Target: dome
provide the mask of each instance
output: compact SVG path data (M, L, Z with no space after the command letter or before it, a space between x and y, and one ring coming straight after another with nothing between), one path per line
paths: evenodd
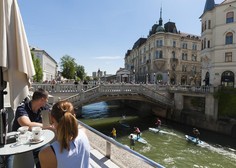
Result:
M156 28L156 32L165 32L165 29L161 26L159 26Z

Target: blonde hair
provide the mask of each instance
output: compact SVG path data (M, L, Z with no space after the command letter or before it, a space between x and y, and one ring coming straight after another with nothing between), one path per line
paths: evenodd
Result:
M57 131L57 141L59 142L60 146L60 150L62 153L64 149L69 150L70 148L70 141L75 139L77 137L78 133L78 122L76 118L75 117L74 108L71 102L67 101L59 101L53 105L51 113L52 117L58 122Z

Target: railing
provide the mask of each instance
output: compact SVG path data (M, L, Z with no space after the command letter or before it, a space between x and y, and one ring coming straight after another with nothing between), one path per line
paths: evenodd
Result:
M76 94L66 99L70 101L75 105L78 106L92 102L96 102L95 100L100 98L103 96L114 96L133 95L137 94L141 97L142 96L148 97L150 101L161 103L170 106L174 106L174 101L166 96L165 97L166 93L185 92L194 94L199 93L205 94L210 93L214 93L217 88L205 86L200 87L184 86L170 86L150 84L112 84L98 85L68 84L54 84L56 85L48 84L32 84L33 91L34 90L40 87L52 93L74 93Z
M132 150L127 146L126 146L103 134L83 123L79 121L80 125L86 130L86 134L88 137L91 146L95 148L95 149L99 151L108 158L109 158L116 164L122 168L130 167L133 168L148 168L152 167L159 168L164 168L163 166L144 156Z
M198 87L192 86L176 85L170 86L166 85L148 84L105 84L105 86L109 86L111 89L115 87L116 88L120 86L127 86L131 88L132 87L133 88L139 86L143 86L152 90L166 92L171 91L184 92L189 91L187 92L192 92L213 93L217 88L206 86L202 86ZM33 83L32 85L32 89L34 90L38 88L42 88L50 92L67 93L77 93L96 87L100 86L101 85L87 84L89 85L77 84L49 84Z
M96 99L103 96L109 96L114 95L118 96L127 95L142 95L149 98L150 99L155 102L156 101L164 104L169 106L173 106L174 104L173 100L170 99L156 91L153 90L149 88L145 85L134 85L130 84L116 85L112 84L114 85L100 85L96 87L89 89L80 93L67 98L67 100L71 102L76 106L80 106L84 104L85 103L91 102Z

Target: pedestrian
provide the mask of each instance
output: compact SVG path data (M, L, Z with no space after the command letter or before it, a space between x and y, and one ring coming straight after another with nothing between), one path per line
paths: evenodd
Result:
M200 133L198 129L194 128L193 129L193 133L195 137L197 142L199 141L199 139Z
M135 142L134 137L133 139L133 135L130 135L130 149L134 150Z
M116 139L117 133L116 135L116 130L113 126L113 128L111 132L113 138Z
M160 129L161 123L161 121L158 117L155 124L156 126L156 128Z
M138 127L134 127L134 132L136 133L137 137L138 140L140 137L141 132L139 128Z
M57 140L50 145L46 147L40 151L39 156L40 163L42 168L54 167L63 168L75 167L82 168L89 168L90 166L89 162L90 158L90 147L88 139L84 131L78 128L78 122L75 116L74 108L71 102L65 101L61 101L54 104L51 111L51 121L56 131L56 138Z

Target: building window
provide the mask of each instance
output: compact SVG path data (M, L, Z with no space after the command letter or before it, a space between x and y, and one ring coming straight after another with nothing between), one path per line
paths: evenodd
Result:
M184 65L182 67L182 72L187 72L187 67L188 66Z
M192 66L192 73L195 74L196 74L196 68L197 70L196 66Z
M197 44L194 44L193 42L192 49L193 50L197 50Z
M182 53L182 60L187 60L187 53Z
M157 50L156 53L156 59L160 59L163 58L162 51L163 50Z
M172 51L172 58L175 58L175 53L176 52Z
M230 23L234 22L234 12L228 12L226 15L226 23Z
M156 43L157 48L158 47L162 47L163 45L163 44L162 40L157 40Z
M205 50L206 47L206 38L204 38L204 43L203 46Z
M211 20L208 20L208 29L211 29Z
M176 41L173 41L173 47L176 47Z
M182 46L183 49L187 49L187 43L183 43Z
M193 54L192 57L192 61L197 61L197 56Z
M233 44L233 33L230 32L226 34L226 39L225 44Z
M210 48L210 40L208 40L207 44L207 48Z
M225 62L232 62L232 52L226 52L225 55Z

